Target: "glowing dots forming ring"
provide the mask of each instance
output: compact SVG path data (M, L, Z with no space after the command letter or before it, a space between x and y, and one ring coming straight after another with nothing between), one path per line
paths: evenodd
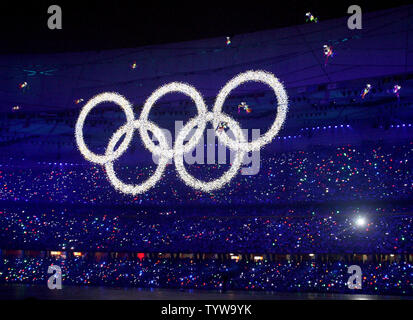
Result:
M146 101L141 114L140 119L143 123L147 123L149 113L152 107L156 102L158 100L167 93L178 92L182 93L190 97L195 103L199 116L204 117L207 111L207 109L204 100L200 93L193 87L185 83L173 82L156 89ZM144 144L148 150L156 155L166 154L168 157L172 158L175 153L182 154L191 151L199 141L205 129L206 121L204 121L198 123L198 127L193 135L185 145L178 148L175 146L171 149L163 149L155 145L151 139L150 139L145 126L140 126L139 131Z
M128 100L118 93L107 92L95 96L87 102L81 111L75 126L75 136L78 148L82 155L88 160L94 163L100 164L102 165L109 161L112 161L117 158L120 157L127 148L133 136L133 126L134 116L132 107ZM103 102L112 102L117 104L122 108L125 113L127 122L125 126L130 128L126 131L126 135L123 141L116 151L108 155L98 155L89 150L84 141L83 132L83 128L85 120L90 111L97 105Z
M283 86L275 76L263 71L248 71L238 75L228 82L221 90L218 95L212 112L208 112L204 101L200 93L193 87L185 83L173 82L163 86L154 91L146 101L139 119L135 120L131 104L121 95L109 92L100 94L94 97L86 103L81 111L75 127L75 138L80 152L86 159L94 163L104 165L110 182L118 190L127 194L135 195L146 191L155 185L162 175L169 159L174 158L178 174L185 183L194 188L207 192L218 189L229 182L238 172L246 152L255 151L267 144L277 135L285 120L288 109L288 98ZM239 125L235 120L221 112L224 103L230 92L238 86L249 81L255 81L264 83L270 86L276 95L278 104L276 117L270 129L263 135L250 143L246 140ZM215 129L221 121L226 122L235 136L235 140L231 139L224 130L218 133L218 140L237 153L230 169L217 179L207 182L196 179L187 172L183 163L183 156L195 148L202 136L208 122L212 122ZM187 95L194 101L198 111L198 116L189 120L179 133L173 147L169 148L165 135L160 128L147 119L153 105L164 95L173 92L179 92ZM85 143L83 135L83 128L86 117L95 106L103 102L114 102L122 108L126 116L126 123L114 133L110 140L104 155L98 155L89 150ZM138 129L145 147L151 152L159 156L159 164L154 174L143 183L135 185L127 184L119 180L114 172L113 163L125 152L131 141L136 128ZM159 141L159 145L155 145L148 134L149 129ZM196 128L194 134L184 146L184 140L195 126ZM125 134L124 139L115 151L115 146Z
M113 165L113 161L109 161L105 163L105 167L109 180L114 187L118 190L124 193L134 195L142 193L153 187L158 181L161 177L168 162L169 158L162 155L159 160L158 166L156 170L153 175L141 184L137 185L132 185L126 184L119 180L116 175L114 171ZM111 138L109 142L108 146L106 150L106 156L109 157L113 154L115 146L119 140L124 135L128 133L129 127L125 125L117 130ZM157 138L162 149L168 149L168 144L165 136L161 129L150 122L146 123L147 127ZM141 123L140 120L134 120L134 128L132 132L140 127Z
M237 150L239 148L247 152L260 150L259 149L263 146L271 142L272 139L277 135L285 120L288 108L288 97L283 86L277 78L272 74L262 71L248 71L238 75L232 79L222 88L217 97L213 110L215 116L214 117L213 125L216 128L221 121L222 109L224 103L231 91L240 85L246 82L253 81L265 83L271 87L276 95L278 104L276 117L272 125L268 131L257 139L251 142L239 143L229 138L225 132L219 136L221 143L233 150Z
M182 180L188 185L195 189L198 189L207 192L218 189L229 182L238 172L241 166L245 153L242 149L238 149L233 163L228 171L219 178L215 180L207 182L196 179L187 172L184 166L183 159L183 155L175 154L174 160L177 171ZM212 122L214 118L214 114L210 112L204 117L198 117L191 120L181 129L176 139L176 146L181 146L183 143L186 136L190 133L191 129L205 120L208 122ZM230 128L234 133L236 139L242 142L245 142L245 138L241 129L235 120L225 115L220 115L223 121L227 122Z

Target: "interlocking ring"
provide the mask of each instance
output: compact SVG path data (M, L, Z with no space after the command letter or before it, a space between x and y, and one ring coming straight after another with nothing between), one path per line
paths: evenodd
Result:
M190 97L195 103L199 116L205 116L207 111L205 103L200 93L193 87L188 84L177 82L173 82L156 89L146 101L140 116L140 120L145 124L148 120L149 113L155 102L168 93L178 92L183 93ZM156 155L166 155L170 158L174 157L174 154L177 152L181 154L189 152L194 148L199 141L205 129L206 121L197 124L199 125L195 132L189 141L182 149L176 150L176 148L164 150L159 146L155 146L154 142L150 139L145 126L140 126L139 130L143 143L148 150Z
M119 94L115 93L107 92L98 95L89 100L82 109L77 121L75 129L75 134L76 142L80 151L85 158L91 162L103 165L108 161L112 161L120 157L127 148L133 136L133 126L134 116L132 107L128 100ZM90 111L97 105L103 102L113 102L119 105L125 113L127 121L126 126L130 128L126 133L124 140L115 152L109 155L97 155L88 149L84 141L83 134L83 126L86 118Z
M190 175L186 170L183 161L183 155L176 153L174 159L176 168L181 178L186 184L195 188L206 192L218 189L229 182L238 172L242 164L245 153L242 149L236 149L236 156L229 170L219 178L212 181L206 182L197 179ZM187 123L180 131L176 139L176 146L180 146L183 144L184 140L194 126L198 126L205 121L211 123L214 119L214 114L210 112L204 117L198 116ZM234 133L237 139L239 139L242 143L246 141L243 133L237 122L230 117L222 114L222 119L228 123L229 127ZM221 135L221 132L218 137Z
M128 100L119 94L107 92L97 95L87 102L81 111L75 127L75 136L77 145L82 155L91 162L104 165L110 182L116 189L124 193L134 195L143 193L155 185L162 175L169 159L173 158L180 178L188 185L196 189L208 192L218 189L228 183L238 173L244 157L247 152L259 150L263 146L269 143L277 135L285 120L288 107L288 98L283 86L275 76L263 71L248 71L238 75L228 82L221 90L218 95L212 112L208 112L201 94L193 87L186 83L174 82L165 85L154 91L146 101L139 119L135 120L132 107ZM231 117L221 112L224 102L232 90L243 83L250 81L258 81L269 85L273 90L277 98L278 105L276 118L268 131L257 139L251 142L247 141L238 123ZM222 121L226 122L235 136L235 140L230 138L223 130L217 135L220 142L237 153L230 169L217 179L207 182L196 179L187 172L183 163L184 154L192 151L200 140L208 122L212 122L214 129ZM179 133L172 148L169 148L165 135L161 129L148 119L150 111L159 98L170 92L179 92L188 96L194 101L198 111L198 115L188 121ZM83 126L88 113L98 104L106 101L113 102L119 105L126 114L126 123L114 133L109 142L104 155L98 155L89 150L84 140L83 133ZM132 139L135 130L139 130L145 148L160 157L157 169L151 177L141 184L133 185L127 184L118 179L113 168L113 164L127 149ZM152 132L159 142L159 145L155 145L148 135L148 130ZM188 142L184 144L185 139L194 127L198 127ZM115 151L115 147L124 134L125 138Z
M268 131L257 139L251 142L240 143L229 138L227 134L224 131L219 137L221 143L233 150L237 150L239 148L246 152L255 151L259 150L261 147L271 142L273 138L277 135L285 120L288 108L288 97L283 86L274 75L263 71L248 71L238 75L232 79L222 88L217 97L213 109L214 115L215 115L213 123L214 127L217 127L221 120L222 108L225 101L230 92L243 83L251 81L261 82L270 86L273 90L276 96L278 104L276 117L272 125Z
M142 193L154 186L161 177L168 162L169 158L164 155L160 157L157 169L151 177L147 179L144 183L136 185L131 185L123 183L122 181L118 179L114 171L113 165L113 161L109 161L105 163L106 172L110 182L115 188L125 193L134 195ZM114 133L109 142L106 152L106 155L109 159L114 152L115 146L122 136L126 134L130 128L125 124ZM153 132L154 136L158 139L160 146L164 149L168 149L168 144L165 135L159 127L150 122L146 123L148 129ZM134 128L132 132L136 129L140 128L142 122L139 120L134 120Z

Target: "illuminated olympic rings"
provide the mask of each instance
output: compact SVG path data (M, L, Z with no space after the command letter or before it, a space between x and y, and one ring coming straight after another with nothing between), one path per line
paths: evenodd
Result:
M212 112L208 112L202 96L194 87L186 83L174 82L162 86L153 92L146 101L139 119L135 119L132 107L128 100L118 93L108 92L98 94L87 102L82 109L76 123L75 130L76 142L79 150L86 160L105 166L107 176L112 185L121 192L134 195L143 193L154 186L160 179L169 160L173 157L179 177L188 185L196 189L207 192L219 189L230 181L239 172L245 153L258 150L263 146L269 143L277 135L285 120L288 109L288 96L282 84L273 74L263 71L247 71L236 76L232 79L222 88L217 97ZM248 142L245 137L238 123L232 118L222 112L224 102L233 89L244 83L250 81L265 83L273 89L277 99L277 113L274 121L269 130L254 141ZM216 134L222 144L235 151L236 155L230 169L219 178L207 182L196 179L187 172L183 163L183 155L193 150L202 137L207 123L211 122L215 129L221 121L226 122L234 134L235 140L230 138L224 130ZM161 97L172 92L182 93L190 97L194 102L198 111L198 115L190 120L181 130L176 138L174 145L170 148L165 135L160 128L148 119L150 110ZM113 102L122 108L126 116L126 123L113 134L103 155L96 154L89 150L84 140L83 133L83 128L86 117L93 108L103 102ZM141 184L129 185L119 180L114 171L113 164L127 149L132 139L135 130L139 130L141 138L146 149L159 157L158 166L153 175ZM159 142L156 146L148 135L148 131L152 132ZM195 126L195 132L185 145L184 140ZM117 149L114 148L122 137L125 136Z

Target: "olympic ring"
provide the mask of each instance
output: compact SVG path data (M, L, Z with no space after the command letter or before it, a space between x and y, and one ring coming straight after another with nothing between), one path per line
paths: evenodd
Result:
M154 174L148 179L143 183L139 185L129 185L124 183L117 178L113 166L113 161L109 161L105 163L105 167L109 180L115 188L125 193L134 195L145 192L149 188L153 187L162 176L164 170L168 162L169 158L161 155L157 168ZM106 150L106 157L112 154L116 144L123 135L128 132L129 128L126 125L118 129L112 137L109 142L108 146ZM168 144L165 136L161 129L152 123L147 123L148 129L152 131L158 140L163 149L167 149ZM141 127L141 120L134 120L134 130Z
M146 192L158 182L162 175L169 159L173 158L179 175L183 182L196 189L208 192L218 189L228 183L238 172L241 166L243 158L247 152L259 150L263 146L269 143L277 135L285 120L288 107L288 97L283 86L274 75L263 71L247 71L236 76L227 83L220 91L215 102L212 112L208 112L202 96L196 89L188 84L177 82L173 82L162 86L153 92L145 102L140 118L135 120L132 107L128 100L119 94L110 92L99 94L88 101L81 111L75 127L75 136L77 145L80 152L88 161L99 164L104 165L110 183L118 190L124 193L134 195ZM231 91L243 83L250 81L255 81L264 83L270 86L276 95L278 104L276 118L268 131L257 139L251 142L246 140L238 123L231 117L221 112L224 103ZM208 182L201 181L193 177L187 172L183 163L183 156L194 148L201 138L208 122L212 122L215 129L221 121L226 122L235 136L235 140L231 139L224 130L217 134L219 141L237 153L230 169L219 178ZM197 116L189 120L179 133L172 148L169 148L165 135L161 129L148 119L149 113L153 105L164 95L172 92L180 92L186 94L194 101L198 112ZM83 133L83 128L85 120L90 111L98 104L106 101L113 102L119 105L126 114L126 123L115 132L109 142L104 155L98 155L89 150L84 140ZM143 183L136 185L126 184L118 179L113 168L113 163L125 152L129 145L136 129L138 129L144 145L151 152L159 156L160 160L154 174ZM159 145L155 145L148 134L149 129L159 141ZM195 133L184 146L184 140L196 125ZM124 134L125 138L115 151L115 147Z
M196 179L187 173L183 163L183 155L175 154L174 160L176 168L182 180L188 185L192 186L192 187L206 192L218 189L230 181L238 172L241 166L243 158L245 154L244 150L238 149L234 161L232 164L230 169L221 177L209 182L204 182ZM197 125L204 120L199 116L194 119L190 120L180 131L176 139L176 145L180 146L185 138L193 127ZM237 122L228 116L222 115L222 118L228 123L230 128L234 131L235 136L242 142L245 142L245 138L243 133ZM205 117L206 123L214 120L214 113L209 112Z
M193 87L185 83L173 82L156 89L146 101L140 116L140 120L144 123L148 122L148 117L150 110L157 100L159 100L164 94L175 92L180 92L185 94L192 98L196 105L198 114L203 116L206 114L207 110L205 103L200 93ZM156 147L152 140L150 139L146 129L144 126L140 126L139 131L145 146L148 150L156 155L166 154L171 159L174 155L175 149L162 150L160 147ZM205 121L200 123L194 134L184 148L176 150L181 154L191 151L199 141L205 129L206 123Z
M250 81L258 81L269 85L273 90L277 98L278 103L277 116L269 130L261 137L249 143L241 143L235 142L229 138L227 134L224 131L219 137L221 143L233 150L240 148L246 152L255 151L267 144L277 135L285 120L288 107L288 97L282 85L274 75L263 71L247 71L247 72L237 75L226 84L221 90L218 95L215 103L213 109L215 116L213 124L216 128L220 121L221 111L225 100L232 90L244 83Z
M120 157L127 148L133 136L133 126L134 116L132 107L128 100L122 96L116 93L111 93L109 92L100 94L94 97L86 103L81 112L77 121L75 129L75 136L78 147L83 156L88 160L94 163L102 164ZM98 104L106 101L113 102L119 105L124 110L127 120L127 126L129 127L124 140L115 152L110 155L97 155L88 149L84 141L83 134L83 127L85 119L91 110Z

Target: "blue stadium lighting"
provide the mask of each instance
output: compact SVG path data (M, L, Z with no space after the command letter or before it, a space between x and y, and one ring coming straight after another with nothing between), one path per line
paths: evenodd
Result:
M333 125L323 126L322 129L324 130L328 129L332 129L332 128L336 129L340 127L343 128L345 127L350 128L350 126L349 124L345 125L344 124L340 125L336 125L332 126ZM317 127L313 127L309 128L309 127L299 129L302 131L307 130L319 130L322 128L318 126Z
M401 125L399 124L397 125L390 125L390 128L395 128L406 127L410 127L413 125L411 124L401 124Z

